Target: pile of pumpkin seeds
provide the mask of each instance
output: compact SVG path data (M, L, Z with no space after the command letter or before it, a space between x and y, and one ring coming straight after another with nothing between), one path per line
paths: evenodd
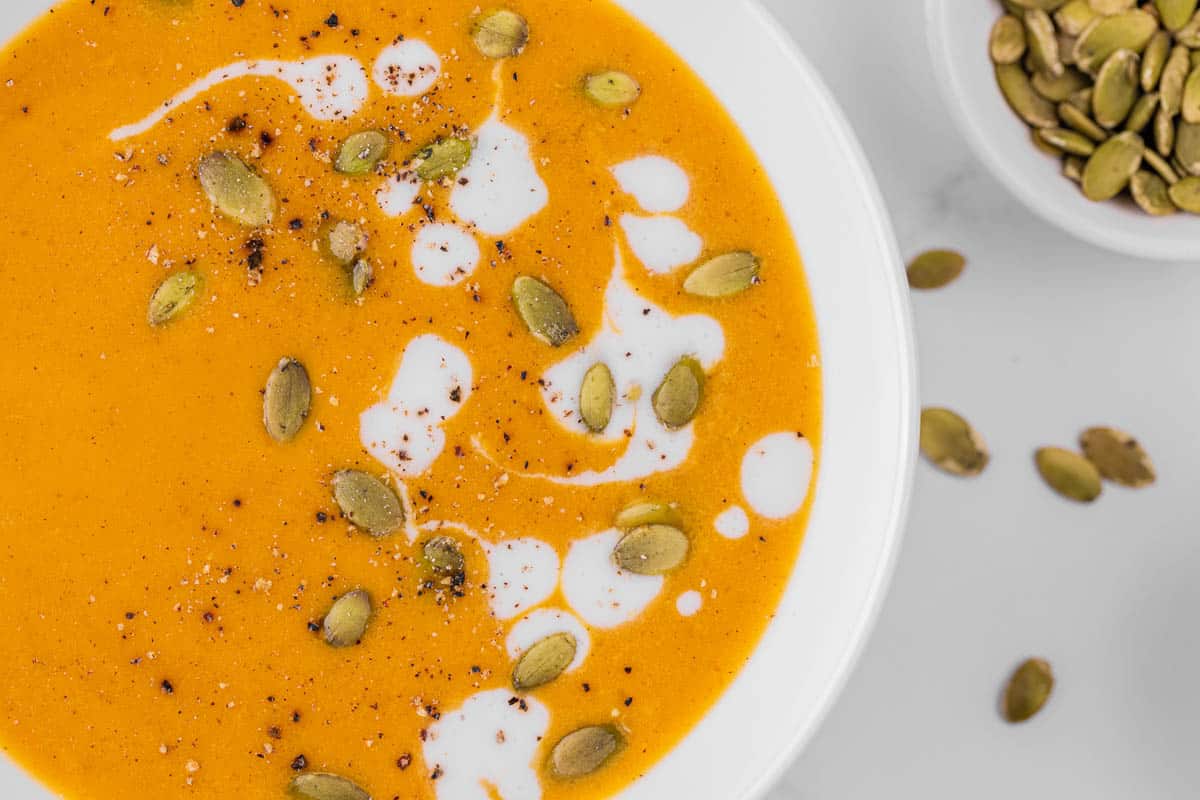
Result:
M1031 127L1034 145L1062 160L1064 176L1079 183L1085 196L1092 201L1108 201L1127 193L1145 213L1161 217L1183 211L1200 214L1200 13L1194 0L1001 0L1006 12L992 27L989 50L999 88L1015 113Z

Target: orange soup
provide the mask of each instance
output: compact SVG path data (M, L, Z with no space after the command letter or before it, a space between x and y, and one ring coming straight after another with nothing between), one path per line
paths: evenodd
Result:
M522 0L483 9L473 0L282 2L278 0L67 0L9 45L0 68L0 146L8 154L0 276L0 416L7 432L0 493L0 609L11 626L0 668L3 750L58 793L85 800L149 797L340 800L524 800L609 797L637 780L687 734L743 667L776 607L799 552L819 453L821 393L816 328L796 246L776 195L740 131L690 69L650 32L609 1Z

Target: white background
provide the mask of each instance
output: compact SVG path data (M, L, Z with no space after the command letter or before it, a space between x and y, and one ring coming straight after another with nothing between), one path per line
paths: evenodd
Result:
M1096 249L1044 224L1002 188L968 150L939 92L926 45L921 0L766 0L831 86L863 144L887 200L904 258L935 245L961 249L971 260L963 279L946 290L914 296L923 404L955 407L977 426L990 444L994 463L979 480L957 480L920 465L912 516L892 590L865 656L824 727L769 800L1179 798L1199 796L1200 626L1195 622L1200 603L1200 353L1200 241L1193 266L1144 262ZM1138 492L1109 487L1097 505L1082 508L1060 500L1042 486L1030 462L1036 446L1073 444L1079 431L1093 423L1126 427L1146 445L1160 470L1158 486ZM1045 713L1025 726L1007 726L997 715L998 693L1012 667L1031 654L1048 658L1060 682Z

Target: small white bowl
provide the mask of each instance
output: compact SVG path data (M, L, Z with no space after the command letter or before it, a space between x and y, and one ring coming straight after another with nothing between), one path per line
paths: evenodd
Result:
M1200 262L1200 217L1182 213L1169 217L1150 217L1128 202L1093 203L1084 197L1076 184L1062 175L1060 161L1037 150L1031 143L1029 129L1008 107L996 83L988 51L989 30L1004 11L997 0L925 0L933 67L947 101L972 147L1000 181L1039 215L1075 236L1112 250L1147 259Z

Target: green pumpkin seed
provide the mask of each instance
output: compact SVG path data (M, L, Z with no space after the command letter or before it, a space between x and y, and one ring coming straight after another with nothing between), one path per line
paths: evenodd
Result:
M1177 209L1169 196L1169 185L1162 177L1152 172L1141 170L1130 181L1130 193L1136 204L1146 213L1152 216L1166 216L1176 213Z
M1037 131L1037 136L1048 144L1062 152L1085 157L1090 156L1094 151L1096 146L1092 140L1074 131L1061 128L1044 128Z
M519 276L512 285L511 293L517 312L535 338L557 348L579 333L579 327L566 301L551 287L543 281L527 276Z
M378 538L394 533L404 525L405 515L403 506L398 496L387 484L370 474L356 470L342 470L335 474L332 481L334 497L344 516L355 526Z
M367 234L356 224L342 220L330 220L322 226L318 233L318 243L321 253L328 259L342 266L348 266L362 253L366 250L369 242Z
M1154 150L1147 149L1144 153L1144 160L1169 186L1175 183L1179 180L1179 176L1167 161Z
M1067 98L1067 102L1074 107L1085 114L1090 114L1091 108L1092 89L1090 87L1073 93Z
M668 372L652 397L652 404L658 419L668 429L679 429L691 423L699 409L705 382L705 374L699 362L691 357L685 357L675 364Z
M1172 117L1162 106L1160 96L1160 103L1154 118L1153 129L1156 150L1159 155L1165 158L1171 155L1175 147L1176 130Z
M1089 159L1084 171L1082 186L1084 195L1094 201L1106 201L1115 197L1128 186L1130 180L1140 167L1145 147L1142 140L1136 133L1123 132L1112 137L1100 145Z
M1154 16L1139 9L1135 9L1108 16L1097 17L1079 36L1073 53L1076 66L1085 72L1094 74L1107 59L1117 50L1126 49L1139 53L1145 48L1158 29L1158 21Z
M580 391L580 410L581 418L588 429L595 433L603 432L608 426L614 410L616 395L616 389L612 374L605 363L595 363L585 374Z
M1171 186L1168 191L1170 199L1178 208L1193 214L1200 214L1200 177L1189 175Z
M920 254L910 262L907 268L907 277L911 289L926 290L943 288L958 278L964 270L967 262L963 254L950 250L931 250Z
M1169 31L1177 31L1184 27L1192 18L1196 11L1197 0L1154 0L1154 6L1158 12L1164 27Z
M1073 54L1077 38L1060 32L1057 35L1059 57L1064 66L1070 67L1074 66Z
M370 596L365 590L355 589L338 598L332 605L323 622L324 639L328 645L339 648L354 646L360 643L364 635L372 613L372 604Z
M1160 79L1172 46L1172 41L1170 35L1164 31L1158 31L1150 41L1145 50L1142 57L1139 79L1143 91L1150 92L1157 88Z
M499 9L482 14L473 24L471 34L475 45L484 56L493 59L501 59L520 55L528 43L530 32L529 25L524 17L510 9Z
M1114 128L1126 118L1137 99L1139 91L1137 70L1138 56L1130 50L1119 50L1110 56L1100 69L1093 89L1093 119L1104 128Z
M1019 62L1026 52L1027 43L1024 25L1018 18L1011 15L1004 15L994 24L990 34L989 47L989 52L994 64L1013 64Z
M1039 133L1045 129L1030 128L1030 138L1032 143L1037 150L1054 158L1062 158L1065 154L1062 150L1048 143Z
M1041 72L1035 73L1031 79L1031 85L1041 96L1053 102L1061 102L1068 99L1077 92L1087 88L1091 82L1087 76L1077 70L1072 68L1064 70L1059 77L1051 77Z
M1200 47L1200 11L1192 16L1190 20L1181 28L1175 32L1175 38L1180 44L1190 48L1195 48Z
M517 692L528 692L552 682L560 676L574 661L577 651L577 641L571 633L561 632L552 635L534 644L522 653L514 667L512 675L512 685Z
M1183 166L1186 173L1196 175L1200 170L1200 126L1181 120L1175 129L1175 135L1174 154Z
M1074 156L1067 156L1063 161L1062 174L1073 182L1080 183L1082 179L1082 175L1085 163L1082 158Z
M415 172L422 181L437 182L454 176L469 163L473 150L472 142L463 138L440 138L417 151L411 160L415 165Z
M362 297L374 282L375 277L373 265L365 259L358 259L354 264L351 271L351 284L353 292L356 297Z
M367 792L348 780L339 776L327 773L305 773L292 779L289 784L289 792L295 797L305 800L371 800L371 796Z
M1123 431L1106 427L1095 427L1087 430L1079 437L1084 456L1097 467L1103 477L1117 484L1131 488L1144 488L1156 482L1156 471L1147 453L1134 437Z
M453 577L464 573L466 566L466 558L458 544L455 540L447 536L437 536L426 542L422 548L422 558L425 568L434 574L441 577Z
M1048 662L1040 659L1031 659L1019 666L1010 679L1004 692L1002 703L1003 716L1009 723L1022 723L1028 721L1041 711L1051 695L1055 682L1051 666Z
M1200 66L1200 51L1193 50L1189 54L1189 62L1191 69L1195 69Z
M1092 463L1079 454L1058 447L1048 447L1037 450L1035 459L1037 467L1044 481L1055 491L1063 497L1082 503L1091 503L1099 497L1102 491L1101 475Z
M175 273L169 276L157 287L150 300L147 317L150 325L155 327L163 325L175 319L189 307L197 295L202 283L200 276L197 272L189 270Z
M654 525L664 525L683 530L683 518L675 505L651 500L644 500L635 502L618 513L614 521L615 527L626 532L640 527Z
M1194 68L1189 74L1185 82L1181 102L1180 110L1183 117L1189 123L1200 123L1200 68Z
M684 290L690 294L707 298L718 298L736 295L752 287L757 283L760 270L760 261L753 253L745 251L737 251L715 257L692 271L684 283Z
M1159 88L1161 107L1172 117L1177 114L1180 110L1185 82L1191 70L1189 52L1187 48L1177 45L1172 51L1166 62L1160 79Z
M1043 72L1051 76L1058 76L1063 73L1064 67L1058 51L1058 41L1053 22L1046 10L1032 9L1026 11L1023 19L1026 30L1028 48L1036 71Z
M645 525L629 531L618 543L613 552L614 563L621 569L635 574L654 576L667 574L681 566L686 559L690 549L689 538L680 529L666 525Z
M1125 129L1132 132L1141 132L1152 122L1159 105L1159 97L1157 92L1152 92L1139 98L1126 118Z
M264 423L271 438L280 443L290 442L298 434L310 412L312 393L309 376L303 364L293 358L283 358L268 377L264 393Z
M986 445L981 437L964 418L949 409L939 408L926 408L921 413L920 447L923 454L934 465L951 474L966 477L979 475L986 467L990 458Z
M1097 13L1103 15L1112 15L1132 8L1137 4L1137 0L1089 0L1090 7Z
M1002 0L1006 6L1022 9L1039 9L1049 11L1053 11L1059 8L1065 4L1066 0Z
M588 75L584 78L583 89L585 96L594 103L602 107L611 108L628 107L637 101L641 94L641 88L636 79L624 72L611 70Z
M1088 113L1080 110L1073 102L1064 102L1057 105L1057 113L1063 124L1097 142L1103 142L1108 136L1107 132L1093 121Z
M219 151L207 155L200 161L198 171L201 184L208 198L218 211L235 221L248 226L257 227L269 224L273 217L275 201L274 196L268 184L235 155Z
M1054 19L1058 29L1069 36L1076 37L1098 16L1086 0L1070 0L1054 12Z
M605 765L620 749L622 742L622 735L612 726L605 725L581 728L563 737L552 749L548 764L551 774L558 779L567 780L582 778L595 772Z
M995 66L995 73L998 84L1006 100L1014 112L1029 125L1036 127L1053 127L1057 122L1054 105L1036 92L1031 85L1029 77L1023 68L1016 64L1000 64Z
M369 130L353 134L343 143L334 161L334 167L337 172L351 176L362 176L374 173L378 164L387 156L390 149L390 140L385 132L377 130Z

